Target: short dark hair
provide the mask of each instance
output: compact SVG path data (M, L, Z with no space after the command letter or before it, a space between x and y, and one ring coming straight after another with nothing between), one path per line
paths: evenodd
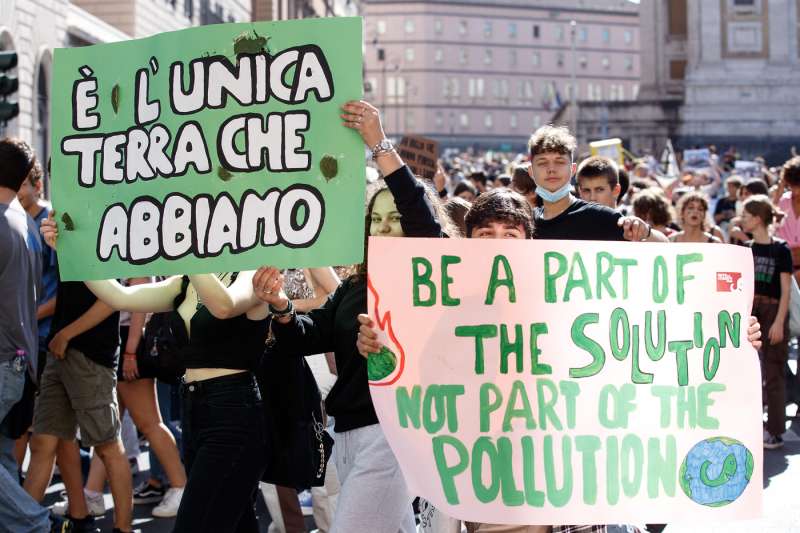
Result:
M530 175L527 167L519 165L514 168L511 183L513 189L522 194L528 194L536 189L536 184Z
M5 187L17 192L35 165L36 161L33 149L24 141L18 138L13 138L7 137L0 140L0 186Z
M664 195L656 190L645 189L635 195L632 205L634 215L659 227L666 226L671 223L673 218L671 205Z
M800 185L800 156L796 156L785 162L781 171L781 176L786 183L790 185Z
M478 191L476 187L471 183L465 180L458 183L454 189L453 195L458 196L464 192L471 192L474 196L478 196Z
M757 195L759 194L768 195L768 188L766 184L762 179L758 178L752 178L746 182L743 187L752 195Z
M523 226L527 238L532 238L533 232L533 218L530 206L523 196L509 189L494 189L478 197L472 204L465 217L466 237L471 237L473 230L487 226L490 222L500 222Z
M545 125L536 130L529 140L528 146L531 160L537 155L550 152L554 152L572 157L577 146L577 142L574 136L569 132L568 128L562 126L558 127L551 125Z
M480 183L483 185L486 185L488 178L487 174L485 172L481 171L477 171L470 174L469 179Z
M601 177L605 178L612 189L619 184L619 168L617 164L609 158L601 156L593 156L584 160L578 167L576 177L579 187L582 178L594 178Z

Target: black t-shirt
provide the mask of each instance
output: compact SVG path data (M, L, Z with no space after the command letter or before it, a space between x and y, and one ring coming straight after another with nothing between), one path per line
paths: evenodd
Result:
M543 208L534 209L534 237L538 239L624 241L622 228L618 226L618 220L622 217L621 213L599 204L574 198L572 203L564 212L553 218L546 221L543 217Z
M119 312L114 312L96 326L70 340L67 347L79 350L91 360L103 366L110 368L115 368L118 362L119 336ZM83 282L63 281L58 284L56 306L48 342L61 330L82 316L97 300L95 296Z
M791 252L786 242L774 237L771 244L760 244L748 242L752 249L754 264L755 294L780 299L781 294L780 273L792 273L793 269Z
M725 220L730 220L735 215L736 207L736 200L730 198L726 196L718 200L714 212L715 216L719 214L725 214Z

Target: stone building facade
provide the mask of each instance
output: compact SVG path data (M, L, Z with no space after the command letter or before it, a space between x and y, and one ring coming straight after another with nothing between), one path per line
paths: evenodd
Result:
M369 0L362 3L365 19L365 96L383 110L388 135L396 136L412 132L437 139L445 145L521 149L535 127L550 121L555 111L571 97L574 83L576 98L592 101L617 101L635 99L639 89L640 73L639 5L625 0L501 0L493 3L482 0Z
M641 2L641 32L652 37L642 41L642 84L638 101L609 105L586 102L579 103L579 135L582 141L618 136L626 140L634 153L661 151L668 136L678 148L714 144L723 149L734 145L746 158L763 155L774 164L785 160L791 146L800 145L797 125L800 119L800 0L670 0L666 1Z

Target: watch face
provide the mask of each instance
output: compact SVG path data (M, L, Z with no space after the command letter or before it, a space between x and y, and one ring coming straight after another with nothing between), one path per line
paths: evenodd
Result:
M390 140L384 139L377 146L378 150L389 150L393 148L393 144Z

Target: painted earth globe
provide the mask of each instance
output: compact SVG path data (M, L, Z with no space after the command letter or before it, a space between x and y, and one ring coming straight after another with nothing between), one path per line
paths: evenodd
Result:
M681 487L685 494L696 503L712 507L724 506L734 501L743 493L751 478L754 467L753 455L739 440L723 437L714 437L699 442L689 451L680 468L679 477Z

